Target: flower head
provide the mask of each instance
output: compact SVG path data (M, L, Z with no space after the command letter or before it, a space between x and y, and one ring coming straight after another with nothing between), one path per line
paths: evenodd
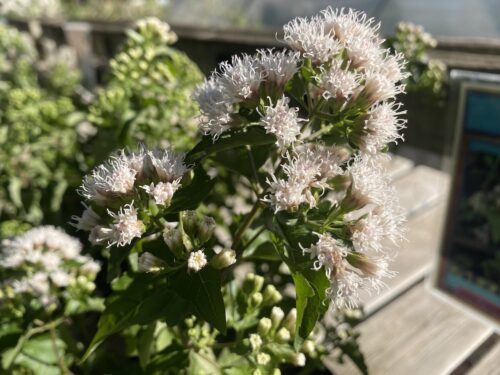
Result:
M104 236L108 238L108 247L115 245L120 246L129 245L134 238L140 238L144 230L144 224L137 218L137 209L134 207L133 202L120 208L120 209L116 214L108 210L109 215L114 219L114 223L111 226L110 231Z
M207 262L207 259L205 254L203 250L199 250L190 253L187 264L189 270L192 271L197 272L199 271L206 266Z
M275 135L277 139L276 143L281 150L287 147L295 141L300 133L300 121L305 121L298 118L298 108L289 108L289 97L284 96L278 100L274 106L272 103L264 108L264 113L261 119L261 124L265 129L267 133L271 133Z

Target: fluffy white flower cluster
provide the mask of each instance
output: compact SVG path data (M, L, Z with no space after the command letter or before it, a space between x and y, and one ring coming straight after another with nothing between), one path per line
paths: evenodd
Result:
M4 298L14 297L19 294L25 293L35 296L41 305L57 304L61 288L72 287L89 294L95 287L93 281L101 266L89 257L81 254L82 245L78 240L68 235L60 229L52 226L40 226L32 229L19 236L2 241L0 252L0 268L7 274L7 278L0 287Z
M299 54L288 51L275 51L270 49L260 51L254 56L244 54L240 56L233 56L231 62L225 62L221 63L218 70L200 87L194 92L194 99L198 102L202 114L200 118L200 129L204 134L212 136L214 140L230 129L239 127L242 123L237 112L244 107L254 108L258 105L260 92L265 87L264 91L281 91L286 83L291 79L298 70ZM288 105L288 101L282 101L279 105L283 107ZM293 118L283 126L294 127L290 122ZM268 131L275 132L272 127L268 124ZM287 143L287 138L282 142ZM288 138L288 133L284 131Z
M177 40L177 35L171 30L170 25L166 23L155 17L147 17L141 19L137 21L136 26L139 31L143 34L152 33L150 34L158 35L163 42L167 44L174 44Z
M405 121L397 118L405 111L400 111L400 105L392 103L397 95L404 92L404 85L400 82L409 75L403 70L405 63L402 53L393 54L381 45L383 41L378 34L379 25L372 18L368 18L365 13L351 10L329 8L311 19L297 18L284 26L284 40L293 49L299 52L303 58L309 59L317 66L319 73L315 78L317 86L313 89L315 93L327 100L340 102L342 109L354 104L370 106L368 113L358 120L352 132L352 142L364 152L374 154L381 150L388 144L402 138L399 132L405 125Z
M170 149L148 151L142 148L137 152L126 154L123 150L109 159L109 160L95 168L91 173L85 177L79 192L91 205L84 204L85 209L81 217L73 216L73 226L79 230L90 231L89 240L94 244L112 246L124 246L131 243L134 238L140 238L145 229L143 222L138 218L140 207L147 207L150 199L161 208L168 208L175 193L180 188L182 176L187 172L188 168L184 163L184 154L174 154ZM119 206L118 211L110 210Z

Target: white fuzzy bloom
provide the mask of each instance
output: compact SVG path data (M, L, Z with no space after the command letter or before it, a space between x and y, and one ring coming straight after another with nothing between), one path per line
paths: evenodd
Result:
M229 61L224 62L219 65L219 71L216 75L221 86L223 92L225 96L230 102L235 103L247 100L256 94L263 79L263 77L256 57L246 54L239 56L233 56L230 63Z
M380 255L376 257L354 252L343 243L333 237L328 233L323 234L317 234L319 238L317 242L309 248L303 250L304 253L309 253L312 259L315 259L313 263L313 269L317 270L324 269L326 275L330 281L331 285L326 294L331 298L335 306L340 309L345 308L356 308L359 300L359 291L364 290L370 292L374 289L377 293L381 287L385 285L382 279L387 277L391 277L395 274L388 270L389 260L385 255Z
M293 49L301 53L304 58L309 58L315 63L323 63L328 61L335 57L341 50L341 44L338 40L334 38L332 31L326 29L323 19L319 17L313 17L310 19L298 17L283 26L284 34L284 41Z
M94 169L90 175L85 176L84 180L79 192L82 196L97 203L102 204L114 196L125 195L131 192L134 186L135 178L137 172L129 167L128 159L122 151Z
M367 70L364 77L365 79L364 87L361 93L361 95L365 98L371 103L375 103L384 101L389 99L393 99L399 94L403 93L405 88L404 85L398 85L396 84L384 74L377 70Z
M82 203L85 208L83 212L81 217L74 215L70 218L75 222L69 223L78 230L90 231L97 225L98 225L101 220L100 216L90 207L83 203Z
M375 18L369 18L364 12L346 8L334 9L330 7L321 12L324 19L325 29L332 32L339 41L346 45L351 41L355 39L365 39L382 42L379 38L378 34L380 27L380 23L376 23Z
M268 49L266 50L258 50L258 65L265 81L274 83L278 87L283 87L295 74L298 70L298 64L300 56L300 53L285 50L277 52L272 49Z
M397 193L394 187L389 184L389 178L384 172L381 166L370 161L370 159L365 157L357 157L349 167L348 170L352 180L351 196L357 196L358 200L365 201L365 205L369 205L372 209L378 206L379 208L394 207L399 207Z
M66 287L69 283L70 279L70 275L66 272L62 270L57 270L51 273L50 274L50 278L53 283L56 287Z
M215 141L221 134L230 129L231 125L232 102L226 96L223 88L218 77L214 74L210 79L206 80L204 84L198 87L193 94L193 98L197 101L200 108L201 114L199 118L200 128L203 134L212 136Z
M353 142L357 144L363 152L374 155L392 142L397 143L397 139L403 139L403 135L399 132L405 128L406 120L399 118L399 116L405 114L407 111L400 111L401 104L392 102L384 102L371 108L364 123L361 134L353 139Z
M50 270L56 269L63 259L71 260L75 259L80 253L82 246L78 240L68 235L60 229L52 226L41 226L32 229L19 236L13 238L2 242L2 248L0 254L0 267L7 268L17 268L27 264L38 264Z
M147 175L148 171L148 161L147 150L142 144L137 151L131 152L126 156L126 160L130 169L136 173L136 178L139 179L143 178Z
M278 100L273 107L272 103L264 108L264 112L260 123L265 129L267 133L271 133L275 135L277 139L276 143L281 150L287 147L295 141L300 133L300 122L304 120L298 118L298 108L289 108L289 97L284 96Z
M178 180L186 173L188 169L184 163L185 154L176 154L167 148L162 150L155 150L148 152L149 158L158 178L163 182L168 182L173 183Z
M322 92L322 96L327 100L331 98L336 99L342 99L347 100L355 93L360 86L362 75L353 70L349 70L349 67L342 68L342 61L336 60L329 69L322 68L322 74L316 78L317 84Z
M199 271L206 266L207 262L207 259L205 254L202 249L197 251L193 252L190 253L187 264L189 270L192 271L197 272Z
M319 235L319 240L309 248L305 249L303 247L303 252L310 254L311 259L316 259L313 263L313 268L317 271L324 268L326 274L329 279L343 273L347 265L346 259L347 255L351 252L345 245L328 234Z
M141 186L148 194L154 198L156 204L161 205L169 205L175 192L177 191L180 186L180 178L171 182L166 182L168 183L160 182L156 184L152 183L148 187L148 185Z
M137 218L137 209L134 207L133 202L120 208L120 209L116 214L108 210L109 215L114 219L114 223L111 226L110 230L105 233L103 238L97 240L96 242L99 243L106 239L108 240L108 248L114 245L121 246L129 245L134 238L140 238L144 230L144 224Z
M405 71L406 61L403 53L399 52L392 54L390 50L385 50L383 54L382 61L379 67L381 73L385 75L391 82L396 83L401 81L408 77L411 74Z
M82 274L91 276L92 278L100 271L101 267L99 263L93 260L88 257L82 258L82 260L85 263L80 267L80 271Z

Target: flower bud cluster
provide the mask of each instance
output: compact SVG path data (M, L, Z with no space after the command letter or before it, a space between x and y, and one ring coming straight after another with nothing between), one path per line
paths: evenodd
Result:
M91 173L85 177L79 192L86 200L84 213L79 217L74 215L72 225L78 229L90 232L89 237L90 242L96 245L115 246L124 246L130 244L135 238L140 238L145 231L147 222L152 214L149 209L153 206L160 212L168 208L176 191L180 188L183 175L188 171L188 167L184 164L184 155L173 153L170 149L156 150L151 151L141 148L138 152L128 153L121 151L94 169Z
M3 281L0 285L0 306L8 306L16 316L21 316L29 308L37 309L41 308L49 312L59 307L62 298L81 299L89 295L95 288L94 280L100 269L100 265L88 256L81 254L82 246L78 240L68 235L60 229L52 226L40 226L29 230L23 234L2 241L0 252L0 271Z

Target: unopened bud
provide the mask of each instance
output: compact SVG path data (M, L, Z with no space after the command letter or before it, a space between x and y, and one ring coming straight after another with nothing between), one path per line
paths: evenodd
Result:
M281 372L279 368L274 368L271 374L272 375L281 375Z
M212 237L215 230L216 226L215 220L211 217L207 216L205 216L200 223L198 228L198 232L197 236L200 242L200 244L202 244L206 242Z
M186 211L182 213L182 223L184 231L188 234L188 236L192 237L196 234L197 226L199 220L197 215L195 211Z
M263 292L264 302L265 305L274 305L278 303L282 300L282 296L275 287L274 285L267 285Z
M262 345L263 342L261 336L260 336L257 334L254 333L250 335L249 340L252 351L258 351Z
M265 353L262 352L262 353L257 354L257 363L260 365L264 366L268 364L271 360L271 356L269 354Z
M256 275L253 273L248 273L243 283L242 289L245 294L250 294L261 291L264 281L264 277Z
M230 266L236 262L236 253L234 250L230 249L224 249L217 254L217 255L212 258L211 263L212 267L216 269L222 269Z
M280 328L276 335L276 338L277 342L281 343L285 343L289 341L291 339L291 335L289 331L285 328L284 327Z
M313 354L315 351L315 345L314 341L308 339L306 340L305 340L302 346L302 351L309 355Z
M284 311L279 307L276 306L272 308L271 315L272 326L276 329L280 324L284 317Z
M295 333L295 332L297 313L295 308L292 308L287 315L283 322L283 327L284 327L293 334Z
M162 270L165 266L165 262L161 259L148 252L144 252L138 259L138 272L158 272Z
M250 299L250 305L253 307L258 307L262 304L263 298L262 294L257 292L252 295Z
M264 337L268 334L272 327L272 323L270 319L266 317L262 318L261 318L258 324L257 330L260 335Z
M376 262L375 262L367 256L363 254L359 253L350 253L347 257L347 261L354 267L360 269L365 275L370 276L376 276L379 271L379 267Z
M163 238L168 247L176 256L181 257L185 249L182 238L182 234L179 229L172 226L165 226L163 233Z
M257 369L253 371L252 374L253 375L262 375L262 373L260 369Z
M295 353L294 357L292 358L291 362L294 366L303 367L305 366L306 362L306 358L304 354L302 353Z

